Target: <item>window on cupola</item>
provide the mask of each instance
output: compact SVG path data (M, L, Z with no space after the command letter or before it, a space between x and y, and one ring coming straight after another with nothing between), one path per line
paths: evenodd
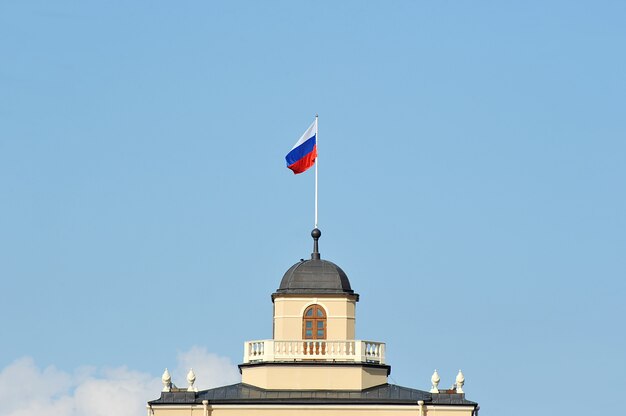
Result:
M323 308L318 305L311 305L305 310L303 318L303 339L326 339L326 329L327 327L326 314Z

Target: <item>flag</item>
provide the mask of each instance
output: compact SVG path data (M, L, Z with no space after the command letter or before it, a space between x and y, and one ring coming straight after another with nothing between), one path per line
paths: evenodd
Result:
M287 166L290 169L296 174L303 173L314 165L317 155L317 148L316 141L317 137L316 128L316 123L315 120L296 143L291 150L285 157Z

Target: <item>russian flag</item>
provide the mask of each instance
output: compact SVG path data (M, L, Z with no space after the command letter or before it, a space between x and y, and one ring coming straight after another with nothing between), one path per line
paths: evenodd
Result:
M292 170L296 174L303 173L314 165L317 156L316 135L316 122L314 121L292 148L290 152L285 157L288 168Z

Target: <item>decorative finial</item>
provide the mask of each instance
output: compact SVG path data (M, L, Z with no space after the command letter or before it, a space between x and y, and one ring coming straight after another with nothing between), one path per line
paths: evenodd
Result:
M171 376L167 368L166 368L162 376L163 390L161 391L166 392L170 392L172 387Z
M431 377L432 386L430 392L431 393L439 393L438 386L438 385L440 381L440 377L436 369L435 370L432 376Z
M455 386L457 394L458 393L464 393L463 389L462 388L465 382L465 379L463 374L461 370L460 369L456 377L456 381Z
M314 245L313 252L311 255L311 259L315 260L319 260L320 259L320 255L319 250L318 241L321 235L321 231L317 228L314 228L311 233L312 238L313 237L314 241Z
M189 384L187 391L192 392L197 392L197 388L193 386L196 380L196 377L194 372L192 368L191 368L188 373L187 376L187 380Z

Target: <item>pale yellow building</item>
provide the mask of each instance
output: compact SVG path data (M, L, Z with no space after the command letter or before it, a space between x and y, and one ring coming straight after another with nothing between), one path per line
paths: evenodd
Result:
M337 415L342 416L365 415L478 416L478 403L467 400L463 391L464 375L459 372L453 389L438 390L439 376L436 371L431 378L432 386L428 392L387 383L391 368L385 361L386 343L355 339L356 304L360 298L352 289L347 276L342 269L333 263L320 258L318 243L321 233L317 228L312 231L314 249L310 260L302 260L291 267L285 274L278 289L272 296L274 306L272 339L248 341L244 344L243 362L239 367L242 377L242 383L200 391L194 388L195 375L191 371L188 376L189 388L174 388L167 370L163 377L164 387L160 398L148 403L148 416L272 416L303 415L320 416Z

